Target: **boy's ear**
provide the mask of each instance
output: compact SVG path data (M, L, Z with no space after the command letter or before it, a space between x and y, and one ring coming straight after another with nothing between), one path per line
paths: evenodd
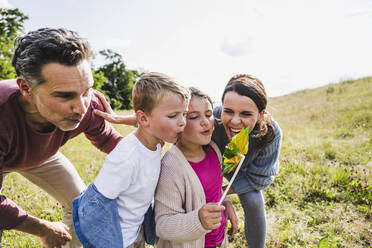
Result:
M24 80L25 79L21 77L17 77L16 82L20 90L21 94L25 97L30 97L32 94L32 89L30 85Z
M137 110L136 113L136 117L138 124L144 127L145 127L149 125L149 119L147 115L144 111L140 110Z

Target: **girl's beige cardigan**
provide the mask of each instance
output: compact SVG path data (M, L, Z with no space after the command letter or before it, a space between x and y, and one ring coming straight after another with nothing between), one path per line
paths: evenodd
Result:
M180 150L174 144L169 151L164 156L162 160L162 164L160 176L155 195L155 210L156 232L158 239L156 247L163 248L204 248L205 235L207 231L202 225L199 219L198 211L206 202L204 191L201 183L198 177ZM214 142L210 143L217 154L220 162L222 158L220 151ZM225 243L223 247L227 247Z

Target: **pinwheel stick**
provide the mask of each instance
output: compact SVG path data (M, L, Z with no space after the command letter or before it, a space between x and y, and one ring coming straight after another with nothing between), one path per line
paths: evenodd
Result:
M235 170L233 175L229 182L229 183L224 192L223 195L218 203L218 205L221 205L227 194L227 193L229 190L238 173L243 162L245 158L245 156L239 153L239 154L241 157L241 159L236 169Z

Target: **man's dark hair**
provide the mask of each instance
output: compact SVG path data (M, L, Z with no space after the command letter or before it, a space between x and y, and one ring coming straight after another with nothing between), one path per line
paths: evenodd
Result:
M32 31L22 36L16 38L14 46L15 46L15 51L12 62L18 76L22 77L34 88L46 81L41 74L42 67L46 64L53 62L68 66L74 66L85 60L91 61L92 53L90 45L86 39L80 37L76 32L65 29L42 28L35 31Z

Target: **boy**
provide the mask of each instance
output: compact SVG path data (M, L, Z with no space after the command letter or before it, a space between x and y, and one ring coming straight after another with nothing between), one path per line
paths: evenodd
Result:
M107 157L96 179L80 197L74 200L74 223L77 234L85 247L145 247L144 235L141 227L146 213L152 202L160 171L161 146L162 140L173 144L181 136L185 125L185 119L189 98L188 90L176 83L166 75L159 73L146 73L134 85L132 95L133 104L138 125L138 129L121 140L111 153ZM121 239L123 243L113 241Z

